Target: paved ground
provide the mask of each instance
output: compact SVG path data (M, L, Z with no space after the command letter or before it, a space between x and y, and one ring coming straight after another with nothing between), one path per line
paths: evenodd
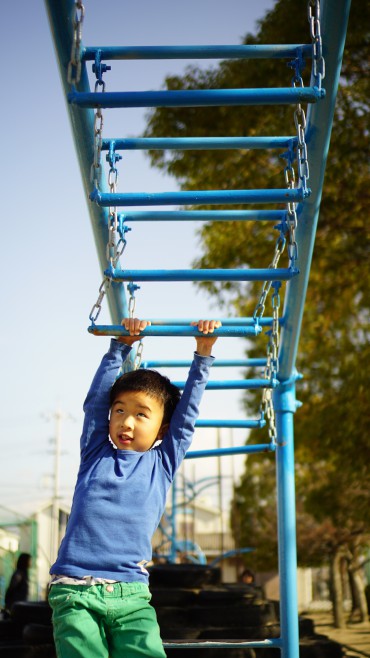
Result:
M355 623L347 623L346 628L342 629L338 629L334 628L332 614L328 612L308 612L303 616L313 619L316 633L325 635L339 643L345 648L348 658L359 658L370 657L370 623L365 624Z

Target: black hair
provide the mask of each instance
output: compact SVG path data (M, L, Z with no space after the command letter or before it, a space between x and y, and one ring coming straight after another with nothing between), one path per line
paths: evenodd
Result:
M27 553L21 553L18 558L16 568L19 570L23 571L27 571L30 565L31 555Z
M148 369L139 369L125 373L115 381L110 392L110 406L112 406L116 398L121 392L130 391L130 392L139 391L144 393L162 402L164 407L164 412L162 425L169 423L173 413L181 396L181 393L178 387L171 383L170 379L154 370Z

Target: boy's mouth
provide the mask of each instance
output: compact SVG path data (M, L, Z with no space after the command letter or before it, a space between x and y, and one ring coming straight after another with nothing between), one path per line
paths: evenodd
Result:
M128 445L133 441L133 437L123 434L119 434L121 435L118 435L118 439L119 443L124 445Z

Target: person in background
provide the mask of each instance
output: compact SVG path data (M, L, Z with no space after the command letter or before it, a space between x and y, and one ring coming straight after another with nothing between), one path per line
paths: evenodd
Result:
M29 583L29 579L28 572L31 565L31 555L27 553L21 553L17 561L16 569L12 575L10 582L5 595L5 611L10 612L14 603L21 601L25 601L28 599Z

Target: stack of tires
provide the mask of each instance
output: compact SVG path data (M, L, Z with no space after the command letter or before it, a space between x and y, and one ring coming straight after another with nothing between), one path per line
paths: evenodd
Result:
M153 605L156 610L162 637L165 642L178 641L234 641L261 640L279 637L280 633L277 603L265 599L258 588L240 584L222 584L220 569L204 565L186 564L180 565L165 564L154 566L149 570ZM0 658L55 658L51 620L51 610L47 602L27 602L14 604L10 618L0 620ZM229 648L193 648L189 650L169 647L165 650L169 658L222 658L245 658L280 658L280 650L272 648L251 649ZM305 619L300 622L300 658L343 658L342 646L324 636L316 635L311 620Z

